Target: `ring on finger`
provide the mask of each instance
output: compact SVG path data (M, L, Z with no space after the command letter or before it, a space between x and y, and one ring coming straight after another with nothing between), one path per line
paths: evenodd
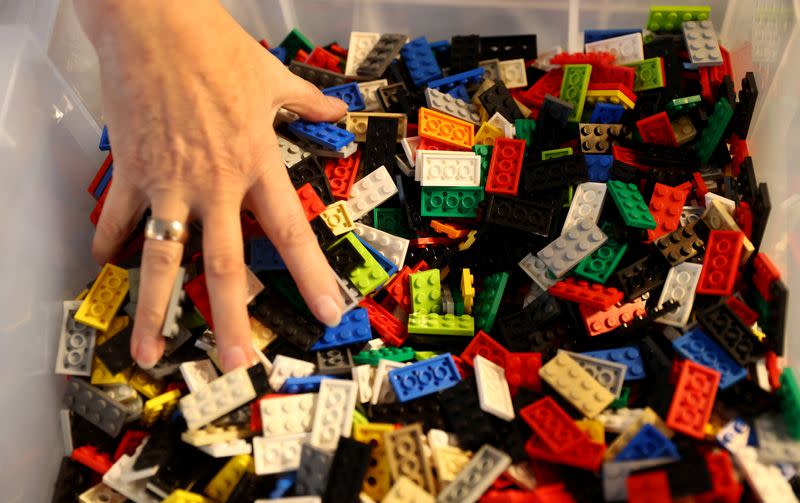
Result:
M181 221L160 219L151 217L147 221L144 232L145 239L176 242L183 245L188 239L188 231L185 224Z

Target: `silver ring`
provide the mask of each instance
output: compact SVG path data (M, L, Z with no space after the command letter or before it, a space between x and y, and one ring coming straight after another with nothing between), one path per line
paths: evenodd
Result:
M154 218L149 218L145 226L144 235L146 239L150 239L162 241L170 241L182 244L186 242L188 237L188 232L182 222L175 220L166 220Z

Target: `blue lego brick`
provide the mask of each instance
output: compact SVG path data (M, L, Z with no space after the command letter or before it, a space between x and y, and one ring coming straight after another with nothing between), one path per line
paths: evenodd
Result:
M264 237L255 237L250 240L250 257L249 266L252 271L256 273L264 271L286 270L287 268L279 253L270 240Z
M584 42L585 44L617 37L634 33L641 32L641 29L607 29L601 30L598 29L594 30L584 30Z
M349 112L364 110L365 106L362 95L356 82L352 82L346 84L330 87L322 90L322 93L328 96L332 96L338 98L347 103Z
M599 154L586 154L584 158L588 171L588 176L590 181L604 183L610 179L610 170L613 164L613 155Z
M719 385L720 389L725 389L743 379L747 376L747 370L741 366L723 349L712 339L704 333L700 327L696 327L676 339L672 343L676 351L685 358L720 372L721 378Z
M428 87L440 90L440 91L445 92L459 85L467 85L473 83L478 83L482 78L485 71L482 67L474 69L428 82Z
M283 498L295 484L297 472L290 472L283 475L276 481L272 490L269 495L269 499L276 499Z
M596 124L618 124L620 121L624 112L624 106L610 103L598 102L594 108L589 122Z
M111 147L110 148L110 143L108 133L107 125L104 125L102 131L99 146L99 150L104 151L109 151Z
M420 87L434 79L438 79L442 77L442 72L430 47L425 37L418 37L405 44L400 52L410 76L415 86Z
M450 41L446 39L442 40L436 41L429 43L429 47L436 53L441 51L442 52L446 52L450 50Z
M318 392L322 380L324 379L333 378L333 376L325 375L311 375L313 376L301 377L290 377L285 380L278 393L285 393L294 394Z
M372 333L368 317L367 310L363 308L357 308L343 315L341 322L335 327L327 327L322 337L311 347L311 351L318 351L348 346L360 343L365 343L372 338Z
M381 267L383 269L387 272L390 277L398 271L397 266L386 257L365 241L357 235L355 237L359 240L370 253L374 257Z
M286 48L282 47L277 47L268 49L269 52L283 63L286 63L287 56L287 52Z
M340 128L333 124L324 122L316 123L300 119L289 124L289 130L294 134L303 138L332 150L338 150L346 146L355 141L355 135L347 130Z
M465 85L462 84L452 88L446 93L457 98L465 101L468 103L470 102L470 98L467 90Z
M110 182L113 174L113 161L104 174L102 178L98 184L92 196L97 200L100 198Z
M615 461L629 461L660 458L665 457L679 459L680 456L674 443L656 428L651 424L646 424L642 428L631 440L629 444L616 456Z
M646 375L644 366L639 349L635 346L625 346L617 348L604 350L599 350L582 353L586 355L626 365L627 367L624 382L643 379L647 376Z
M461 379L458 369L450 353L446 353L441 355L389 371L389 380L400 403L405 402L449 388L457 384Z

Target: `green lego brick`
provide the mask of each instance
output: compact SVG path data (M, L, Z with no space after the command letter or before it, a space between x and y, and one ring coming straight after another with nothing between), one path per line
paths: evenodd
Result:
M451 282L451 293L453 297L454 307L454 311L455 315L459 316L465 314L464 302L459 284L453 285ZM460 277L460 271L457 277Z
M475 329L475 321L472 316L466 315L457 316L449 314L442 315L433 313L429 314L413 313L409 316L408 325L408 334L438 335L446 335L470 337L474 335Z
M711 157L719 142L733 115L733 110L726 98L722 98L715 104L713 113L709 118L706 126L700 134L699 139L695 145L695 149L702 163L707 163Z
M677 98L670 101L666 104L666 112L671 116L675 114L688 111L698 106L702 99L700 95L694 95L689 97Z
M631 388L629 387L624 387L621 392L619 397L614 400L610 405L611 408L615 410L627 407L629 399Z
M546 160L558 158L573 155L573 148L569 147L562 148L542 151L541 156L542 160Z
M599 283L604 284L616 269L627 249L628 243L620 242L613 238L613 226L605 221L600 227L607 236L609 236L607 241L598 249L589 256L583 259L575 269L575 274L579 277Z
M681 32L683 23L687 21L701 21L709 19L711 8L710 6L650 6L650 13L647 24L647 29L656 32Z
M656 229L656 223L654 219L636 186L630 183L626 183L618 180L612 180L607 183L608 190L626 225L630 227L645 229Z
M293 28L281 42L278 46L285 48L287 53L287 61L290 61L294 59L298 51L301 49L309 53L315 48L314 44L296 28Z
M369 421L365 414L355 409L353 411L353 421L352 423L353 427L360 425L365 425L369 423Z
M287 271L274 271L266 274L268 284L275 287L288 302L300 312L308 315L312 315L297 287L295 282Z
M407 226L405 214L402 208L375 208L373 211L373 227L396 236L408 238L415 237Z
M485 186L487 178L491 160L492 150L493 147L490 145L476 145L472 147L473 152L481 157L481 162L480 166L481 170L481 180L480 184L482 188Z
M777 392L780 402L782 413L790 436L796 440L800 440L800 391L795 377L790 367L785 367L780 377L780 387Z
M624 65L634 68L635 75L633 91L636 92L660 88L664 87L665 83L661 58L655 57Z
M189 329L196 328L207 324L200 313L193 309L193 310L187 312L186 311L181 320L181 323Z
M409 276L411 301L412 301L412 312L425 313L440 313L442 309L442 294L440 273L439 269L430 269L430 270L414 273Z
M518 139L524 139L526 143L527 148L530 144L531 140L536 127L536 122L532 119L516 119L514 123L515 129L515 137Z
M475 318L475 325L478 329L487 332L491 331L509 276L508 272L501 272L486 277L483 282L483 286L476 299L473 311Z
M483 197L483 187L422 187L422 198L421 216L432 217L451 217L473 218L477 216L477 207Z
M414 359L417 361L421 361L429 359L439 355L439 353L432 351L416 351L415 354Z
M330 246L334 246L341 241L345 239L349 241L364 260L364 264L354 269L349 276L350 281L363 296L368 294L390 279L388 274L352 232L349 232Z
M413 359L415 352L412 348L408 347L396 348L398 347L385 347L374 350L362 351L353 356L354 363L359 365L368 364L374 366L378 365L379 360L383 359L398 362L405 362Z
M560 91L560 98L574 106L573 110L568 118L569 122L576 122L580 121L582 116L591 73L592 67L588 64L576 64L572 65L568 64L563 66L564 70L562 85Z

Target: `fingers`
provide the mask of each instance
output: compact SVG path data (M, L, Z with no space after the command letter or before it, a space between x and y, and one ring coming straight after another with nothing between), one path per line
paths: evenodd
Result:
M92 249L93 256L98 263L103 264L111 260L123 244L143 214L145 206L145 199L139 190L129 184L122 178L115 178L109 187L108 191L96 229Z
M175 242L146 239L143 248L138 302L131 342L131 354L139 366L146 369L154 366L162 356L164 349L164 341L161 333L165 315L171 292L183 254L183 245ZM187 221L189 213L188 207L176 195L168 195L151 201L152 217L169 220Z
M226 372L241 366L250 366L255 360L251 342L250 326L246 307L247 301L247 291L246 270L239 213L240 201L230 201L207 205L209 209L203 216L203 259L221 365Z
M278 85L279 91L279 104L308 120L318 122L333 122L339 120L347 112L348 104L337 98L326 96L313 84L284 69L286 81Z

